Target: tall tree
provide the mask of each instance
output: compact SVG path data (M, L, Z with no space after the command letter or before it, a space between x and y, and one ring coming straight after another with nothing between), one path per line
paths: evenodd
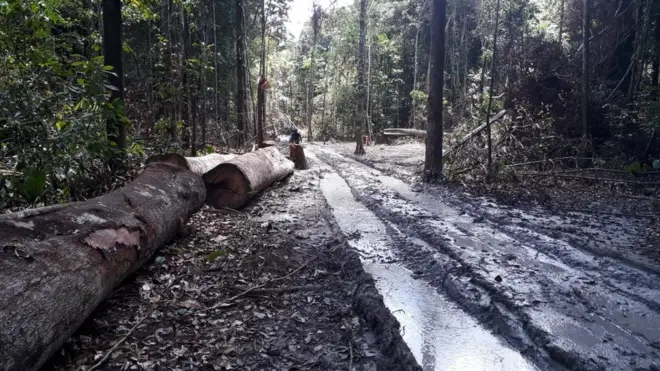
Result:
M583 12L582 35L583 39L582 58L582 79L581 102L581 121L583 142L582 144L584 153L582 157L586 154L586 150L589 132L589 81L590 67L589 63L590 25L590 5L589 0L583 0Z
M360 27L359 36L358 75L357 88L358 90L357 95L358 105L355 126L356 148L354 153L360 155L365 153L363 145L362 137L364 130L364 126L366 114L365 74L365 50L366 28L366 0L360 0L360 12L359 21Z
M103 0L103 34L104 64L113 68L108 75L109 85L112 86L110 98L111 103L122 113L120 116L115 115L107 120L107 129L108 139L116 144L119 151L123 151L126 147L126 127L122 121L124 100L123 68L122 65L122 34L121 0Z
M237 142L240 147L244 144L245 116L245 74L245 42L244 17L243 0L236 0L235 6L236 8L236 60L237 84L236 103L237 125L238 132L237 135Z
M266 27L265 4L265 0L262 0L261 5L261 43L260 66L260 75L257 90L257 125L256 130L257 146L262 146L264 139L264 135L263 131L265 118L265 108L266 110L265 101L266 77Z
M313 115L313 99L315 92L315 75L315 62L314 64L315 52L320 24L320 10L318 6L314 5L313 9L312 20L313 34L310 57L310 69L309 76L307 81L308 85L307 90L307 107L306 118L308 129L308 140L313 141L312 123Z
M488 105L486 115L487 146L488 156L488 173L492 172L492 137L490 117L492 106L494 91L494 86L496 74L496 64L497 42L499 27L499 20L500 0L497 0L495 12L495 25L493 33L493 51L491 67L491 78L490 83Z
M442 174L443 165L442 161L443 139L443 100L444 78L445 46L445 24L446 0L432 0L431 36L430 57L429 61L428 116L425 163L425 181L432 181L437 180Z

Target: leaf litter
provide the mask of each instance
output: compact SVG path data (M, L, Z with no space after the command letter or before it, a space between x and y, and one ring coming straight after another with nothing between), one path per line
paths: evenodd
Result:
M46 366L47 370L120 370L420 370L401 337L397 322L385 307L372 279L363 271L356 253L349 248L332 219L318 186L321 172L310 170L295 173L292 177L272 187L241 211L212 209L206 206L192 217L188 224L192 232L163 248L151 262L130 278L105 301Z

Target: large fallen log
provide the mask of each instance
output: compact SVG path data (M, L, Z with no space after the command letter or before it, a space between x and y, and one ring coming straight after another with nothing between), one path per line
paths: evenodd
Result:
M37 370L54 354L103 300L107 298L120 283L153 257L155 252L175 236L190 215L203 205L205 198L205 188L201 177L181 167L163 163L156 163L147 166L135 180L123 188L92 200L12 214L4 214L0 218L0 370L11 371Z
M207 191L207 203L213 207L237 209L241 207L252 197L273 183L282 180L294 171L294 163L288 159L275 147L267 147L238 156L215 167L203 176Z
M198 157L185 157L176 153L166 153L164 154L159 154L148 157L144 164L147 164L157 162L162 162L174 164L185 168L200 176L212 169L221 163L225 162L237 156L233 154L218 154L214 153Z

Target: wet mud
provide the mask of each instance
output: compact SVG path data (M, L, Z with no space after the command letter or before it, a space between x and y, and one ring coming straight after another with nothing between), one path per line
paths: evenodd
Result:
M485 329L464 311L424 282L413 278L413 273L397 263L395 247L405 235L388 222L380 219L365 206L357 201L346 181L336 173L328 172L321 181L321 189L342 232L350 237L349 243L360 255L363 267L377 281L376 285L387 306L401 324L403 337L424 370L459 370L472 369L505 370L533 370L538 369L501 340ZM429 251L433 250L419 239L414 244Z
M550 214L537 210L522 210L481 199L466 200L466 196L439 189L426 189L415 187L322 146L310 146L311 150L345 181L354 199L377 218L380 223L373 232L372 246L366 246L361 256L366 269L378 277L378 265L396 263L410 270L413 276L450 300L449 307L456 306L541 369L608 370L656 370L660 368L660 279L655 261L638 252L634 247L641 234L630 218L615 216L597 219L577 213ZM383 244L383 228L390 239L386 254L379 254ZM424 354L412 340L405 339L418 358ZM380 276L396 276L396 270ZM388 302L382 283L379 289ZM366 257L376 262L370 266ZM358 220L352 227L359 229Z

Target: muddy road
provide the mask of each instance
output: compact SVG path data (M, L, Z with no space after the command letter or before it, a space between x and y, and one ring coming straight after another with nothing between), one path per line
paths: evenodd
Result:
M613 213L598 216L577 212L552 213L539 208L515 208L497 204L486 199L441 189L421 189L409 185L415 163L394 157L380 161L389 165L382 171L352 159L334 146L307 145L308 156L323 170L322 191L341 229L361 256L364 269L373 275L386 304L402 325L402 336L424 370L494 369L509 370L541 369L602 370L660 370L660 267L657 257L641 248L644 224L642 219Z

